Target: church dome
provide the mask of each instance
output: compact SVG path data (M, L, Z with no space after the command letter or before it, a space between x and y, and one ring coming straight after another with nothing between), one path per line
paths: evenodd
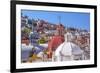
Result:
M68 40L68 36L67 38L68 34L63 35L65 36L65 41L61 44L59 45L57 49L56 49L54 54L54 58L56 58L55 61L64 61L68 60L81 59L84 51L76 44L72 42L68 41L70 42L66 41Z
M78 55L83 53L81 52L83 52L79 46L73 43L69 42L65 42L63 43L59 46L55 52L55 55L58 55L60 53L63 55L67 56L72 55Z

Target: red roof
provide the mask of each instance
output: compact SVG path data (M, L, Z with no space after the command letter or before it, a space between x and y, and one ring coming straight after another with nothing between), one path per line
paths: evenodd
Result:
M58 36L53 36L51 40L49 41L48 45L48 49L53 50L55 50L60 44L64 42L64 37Z

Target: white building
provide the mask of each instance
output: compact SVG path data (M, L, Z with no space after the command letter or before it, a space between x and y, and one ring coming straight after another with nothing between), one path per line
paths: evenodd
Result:
M21 60L24 61L28 61L30 54L30 53L32 50L33 46L31 44L27 45L26 44L22 44L21 47Z
M53 60L56 61L62 61L75 60L79 60L84 59L84 54L82 53L84 53L82 49L81 51L81 48L77 45L71 42L67 42L67 38L68 34L65 34L65 42L60 45L56 50L54 54Z

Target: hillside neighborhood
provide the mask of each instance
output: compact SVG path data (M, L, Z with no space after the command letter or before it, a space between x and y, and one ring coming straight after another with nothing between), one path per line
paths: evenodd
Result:
M36 62L52 62L63 61L80 60L89 60L90 58L90 32L84 29L80 29L73 27L67 27L65 26L61 23L55 24L48 21L46 21L42 19L31 19L27 17L29 16L21 16L21 62L23 63L27 63L27 62L31 63Z

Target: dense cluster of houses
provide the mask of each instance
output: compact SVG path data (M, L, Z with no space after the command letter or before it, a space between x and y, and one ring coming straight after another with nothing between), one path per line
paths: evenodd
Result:
M41 19L36 19L38 20L32 19L30 19L26 16L21 16L21 45L22 43L21 47L21 51L22 49L21 54L22 54L21 57L21 61L24 62L36 62L40 61L44 62L53 61L59 61L76 60L86 60L90 59L90 34L89 32L85 30L77 29L69 27L65 27L64 25L60 23L58 24L54 24Z

